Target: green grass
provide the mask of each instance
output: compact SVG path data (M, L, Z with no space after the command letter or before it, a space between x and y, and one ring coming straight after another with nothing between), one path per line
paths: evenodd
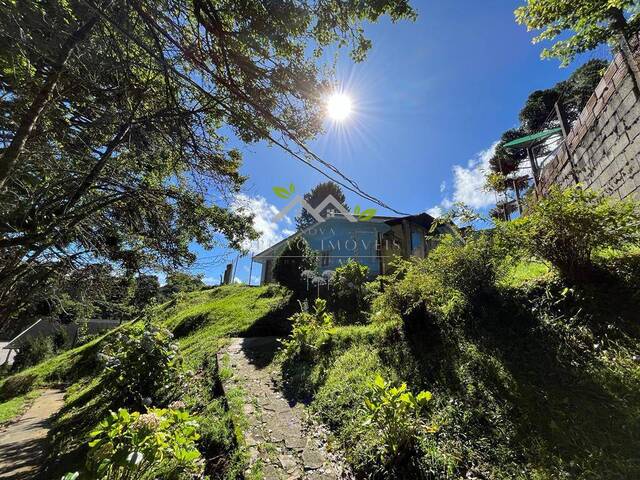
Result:
M38 390L32 390L26 394L15 397L0 403L0 427L5 424L10 422L24 413L31 403L34 400L42 393Z
M542 279L553 275L547 264L537 261L520 261L514 265L510 265L504 274L500 279L500 284L503 286L516 288L525 285L526 283Z
M236 478L242 475L246 458L242 445L243 416L242 412L243 394L240 389L231 389L223 399L215 395L213 385L217 372L213 372L213 358L226 337L274 334L287 334L291 298L286 290L276 287L225 286L177 296L174 300L159 306L152 315L155 322L173 332L185 361L185 368L197 373L194 383L185 387L185 401L194 408L193 412L202 427L201 447L212 463L209 467L224 473L227 478ZM62 385L66 387L65 405L56 418L50 434L52 448L45 474L48 478L58 478L66 472L83 468L87 452L88 433L110 410L118 408L104 383L97 357L103 341L112 335L113 331L82 346L70 350L3 380L0 385L0 423L19 414L30 399L38 394L39 389L51 385Z
M542 263L526 262L513 266L499 284L496 292L473 306L469 317L459 318L455 327L437 323L420 311L402 321L334 328L327 340L321 340L311 357L286 359L282 363L290 399L304 399L333 433L331 445L342 450L355 470L364 476L376 471L379 478L464 478L471 470L492 479L640 478L640 365L634 358L640 351L640 327L637 322L640 300L625 284L605 282L588 288L567 290ZM439 431L420 438L420 454L408 465L381 468L375 457L380 440L364 424L362 405L364 393L377 373L394 382L406 382L414 393L424 389L434 393L427 420L440 426Z
M276 287L257 287L226 286L194 293L179 299L173 304L164 306L159 323L173 331L177 338L183 355L190 365L197 365L208 355L217 350L225 337L270 335L286 333L289 302L290 298L288 293Z

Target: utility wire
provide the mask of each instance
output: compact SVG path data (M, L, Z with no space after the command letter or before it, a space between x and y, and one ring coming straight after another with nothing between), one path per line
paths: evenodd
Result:
M167 62L164 57L159 57L144 44L120 26L100 9L85 0L81 0L85 5L99 15L148 54L167 66L178 77L190 84L215 103L231 117L252 129L259 135L263 135L270 141L300 161L347 190L384 208L400 215L408 215L407 213L396 210L383 201L361 189L356 181L344 174L332 164L324 160L312 151L269 112L264 112L262 108L254 104L244 92L240 92L248 103L255 109L268 117L270 121L274 123L276 127L294 142L304 153L299 153L291 149L286 143L285 139L279 140L269 133L252 126L251 122L237 114L221 101L187 75L181 72ZM177 48L182 50L181 46L159 26L156 24L152 26ZM304 154L329 169L345 181L338 180L312 163ZM217 79L216 74L199 61L197 66Z

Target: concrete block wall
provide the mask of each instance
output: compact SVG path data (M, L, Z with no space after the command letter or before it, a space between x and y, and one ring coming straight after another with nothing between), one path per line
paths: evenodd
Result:
M628 62L622 52L617 53L591 97L567 136L565 143L551 160L542 168L536 192L537 196L544 196L551 185L568 186L581 182L585 187L600 190L613 197L623 199L629 197L640 200L640 88L640 40L636 38L630 42L634 58Z

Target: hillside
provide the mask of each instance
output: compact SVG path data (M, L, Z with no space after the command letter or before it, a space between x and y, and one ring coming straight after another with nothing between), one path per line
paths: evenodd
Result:
M286 334L290 300L288 292L276 287L257 287L227 286L185 294L180 294L173 300L154 309L151 315L153 323L174 332L184 363L184 369L194 371L196 376L195 392L200 398L187 400L199 404L200 410L196 416L204 429L202 442L216 461L216 478L233 477L243 465L243 454L238 442L239 430L235 430L230 418L241 415L241 400L239 391L228 392L228 399L220 398L214 387L219 380L214 358L225 337L253 335L268 332L275 334ZM58 416L50 435L53 448L43 478L59 478L64 472L83 469L89 433L108 412L120 406L104 383L104 373L97 354L123 330L123 326L80 347L70 350L10 377L0 382L0 412L6 412L2 420L6 421L23 410L24 404L37 396L40 389L54 384L66 387L65 406Z
M552 264L529 257L506 256L497 236L479 235L462 242L447 237L423 260L399 261L393 274L375 282L364 283L364 267L352 261L337 269L333 289L326 300L309 298L310 308L299 313L289 292L281 287L224 286L181 295L149 312L146 320L130 324L4 380L0 385L1 409L13 415L44 386L63 385L66 389L65 404L50 433L52 449L43 478L58 478L67 471L82 471L97 451L86 444L99 421L121 407L144 412L149 405L176 405L199 424L197 446L201 471L210 478L270 478L278 466L295 468L317 461L304 456L305 414L327 427L328 440L320 440L325 461L334 457L358 478L570 479L639 478L637 451L640 444L640 328L637 321L640 302L637 286L640 258L638 248L600 249L589 261L590 280L571 284ZM227 343L225 338L271 336L289 336L277 354L253 354L248 344L277 344L275 340ZM256 441L256 423L272 438L287 438L301 447L294 456L285 456L272 441ZM215 354L223 348L235 357L219 367ZM175 478L153 469L141 478ZM220 383L235 374L237 382ZM166 462L158 462L159 468L171 468ZM242 378L252 384L243 389ZM287 420L289 431L280 427Z

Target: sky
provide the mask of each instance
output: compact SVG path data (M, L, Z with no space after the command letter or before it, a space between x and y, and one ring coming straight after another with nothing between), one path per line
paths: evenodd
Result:
M560 68L558 60L540 60L543 45L531 45L534 34L515 22L513 10L525 1L492 0L452 2L413 0L419 19L394 24L386 19L367 26L365 32L374 44L364 62L355 65L345 50L340 56L336 68L336 81L353 102L353 113L340 125L328 119L325 132L308 144L312 150L356 180L363 190L381 199L397 210L413 214L427 211L436 216L457 200L479 210L484 212L494 204L494 195L483 191L484 172L494 147L502 132L518 125L518 113L531 91L550 87L569 76L574 69L591 58L604 58L609 54L605 46L580 57L567 68ZM294 232L293 215L278 222L273 219L288 202L274 195L272 187L295 185L296 192L303 194L325 178L278 148L262 144L245 145L237 143L244 155L243 174L249 177L242 194L233 201L235 205L243 205L255 214L254 227L263 234L259 242L247 246L254 254ZM251 253L243 257L222 248L206 251L194 244L198 259L190 270L203 275L206 284L218 284L227 262L237 260L236 281L247 283L251 274L253 285L258 282L261 267L255 262L251 268ZM376 206L345 191L349 207L360 205L363 209ZM391 214L379 207L378 214Z

